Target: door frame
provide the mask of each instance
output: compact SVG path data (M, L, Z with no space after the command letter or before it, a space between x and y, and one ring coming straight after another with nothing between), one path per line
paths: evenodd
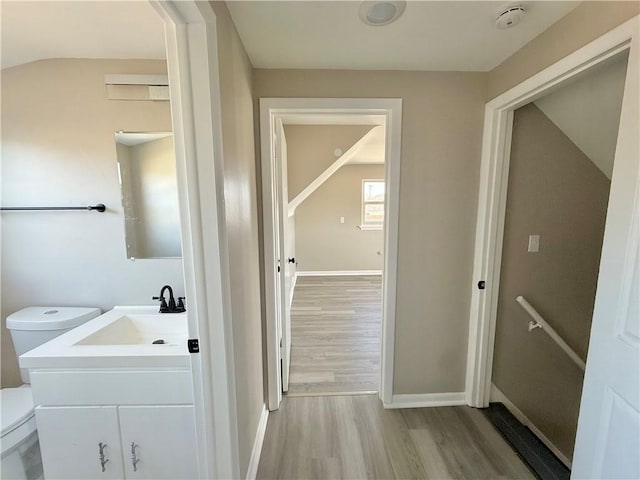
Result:
M638 34L640 17L636 16L574 52L487 103L485 109L477 220L471 295L467 365L465 394L467 405L481 408L488 406L490 394L502 252L513 118L513 111L543 96L561 83L629 48L634 37ZM480 281L485 281L485 289L481 291L478 285Z
M260 131L263 215L266 331L268 408L272 411L278 409L282 398L282 389L280 371L280 348L279 344L276 305L282 304L275 296L275 286L272 276L267 273L275 271L274 240L276 226L274 222L274 173L282 171L274 163L272 133L279 116L295 114L318 114L383 115L386 119L386 150L385 173L386 189L384 238L381 373L379 396L385 405L392 404L393 384L397 267L401 145L402 99L358 98L260 98Z
M188 337L199 339L199 353L190 355L193 385L199 478L240 478L238 439L228 254L224 204L222 132L216 16L209 3L193 0L151 1L152 5L164 20L179 203L185 289L188 302Z

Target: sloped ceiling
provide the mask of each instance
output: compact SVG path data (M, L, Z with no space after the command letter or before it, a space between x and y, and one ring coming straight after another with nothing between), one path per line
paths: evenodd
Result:
M555 125L559 127L606 176L611 180L621 110L628 54L624 53L584 73L577 79L558 90L534 102Z
M0 1L1 26L1 49L2 69L39 60L56 58L166 59L164 25L160 16L148 1Z

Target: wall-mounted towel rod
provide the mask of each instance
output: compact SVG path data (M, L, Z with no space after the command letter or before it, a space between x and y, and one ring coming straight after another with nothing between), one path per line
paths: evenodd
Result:
M533 319L529 323L529 332L533 331L534 329L539 328L546 332L558 345L574 362L581 370L585 371L585 363L569 346L560 336L543 318L523 296L519 296L515 299L521 306Z
M96 211L101 212L105 212L106 208L105 205L100 203L92 206L92 205L81 207L62 206L58 207L38 207L34 206L26 207L0 207L0 211L42 211L75 210Z

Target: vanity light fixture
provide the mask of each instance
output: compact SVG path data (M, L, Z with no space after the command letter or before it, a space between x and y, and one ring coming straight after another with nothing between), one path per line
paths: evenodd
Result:
M372 26L382 26L390 24L399 18L404 12L406 5L406 1L404 0L395 1L367 0L361 3L359 11L360 19L366 24Z

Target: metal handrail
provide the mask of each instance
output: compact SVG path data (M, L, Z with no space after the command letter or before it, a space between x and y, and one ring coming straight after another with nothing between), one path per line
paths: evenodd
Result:
M519 296L515 299L521 306L533 319L529 321L529 332L530 332L537 328L540 328L548 334L560 347L574 362L576 365L584 371L585 369L585 363L576 353L543 318L523 296Z

